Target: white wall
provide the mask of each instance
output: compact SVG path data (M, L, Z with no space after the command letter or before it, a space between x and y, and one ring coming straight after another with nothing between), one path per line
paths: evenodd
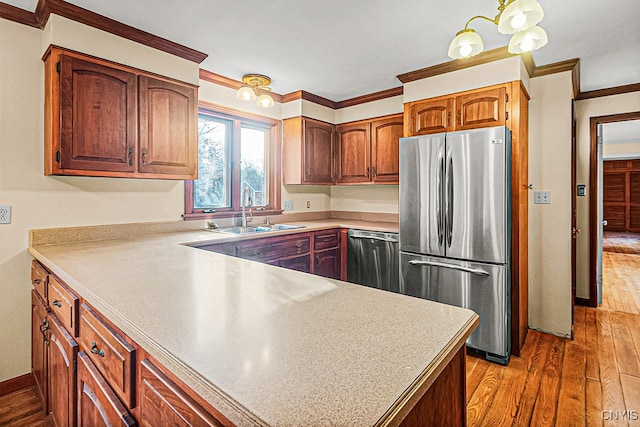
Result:
M590 193L589 184L590 138L590 118L636 111L640 111L640 91L623 94L575 101L575 109L577 121L577 183L587 185L587 197L578 197L577 212L577 226L581 228L582 232L577 241L577 276L576 293L577 297L589 299L589 267L590 263L589 252L589 197Z
M607 143L603 144L603 159L615 159L636 158L640 158L640 142L628 142L624 143Z
M179 220L183 211L183 181L145 180L43 176L43 145L44 67L41 58L43 51L43 31L0 18L0 40L13 42L0 43L0 157L0 204L8 204L13 206L12 224L0 226L0 293L0 341L6 344L0 347L0 381L30 372L30 256L26 253L29 229L80 225ZM108 35L109 43L105 42L105 32L82 32L86 43L110 47L109 57L124 64L128 61L128 48L121 48L115 36ZM154 59L161 68L167 55L147 47L144 55L146 64L154 69ZM196 72L199 65L191 63Z
M561 73L530 79L529 128L529 181L535 191L551 191L551 204L533 204L533 190L529 199L529 327L569 337L571 333L571 194L571 111L573 94L571 71Z

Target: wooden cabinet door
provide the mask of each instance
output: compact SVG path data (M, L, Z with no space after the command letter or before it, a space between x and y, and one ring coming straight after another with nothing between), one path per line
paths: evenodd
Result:
M458 96L455 98L456 118L455 130L463 130L506 125L506 87L500 87L498 88L484 90Z
M634 170L629 173L629 222L628 231L637 233L640 232L640 161L636 161L638 164L637 170Z
M140 425L149 427L164 426L219 426L223 425L200 406L193 399L153 365L149 360L145 359L140 363L141 375L140 398Z
M333 183L334 179L334 162L333 158L334 148L334 126L330 124L306 118L303 118L303 181L304 183L327 184Z
M73 169L97 171L135 172L135 167L137 132L137 80L134 74L61 54L60 61L60 152L59 164L61 169Z
M32 290L31 300L32 306L31 365L32 372L34 376L37 389L43 402L46 413L48 410L48 389L47 380L48 376L47 361L48 363L46 341L48 340L47 333L49 326L48 322L46 305L42 300L36 290Z
M79 352L77 356L78 395L77 404L77 425L81 427L124 426L135 426L136 423L127 410L119 400L84 352Z
M371 161L372 167L371 174L373 183L399 183L399 140L403 135L403 115L400 115L373 121L371 125Z
M48 360L48 388L49 410L55 426L74 426L76 417L76 359L79 345L52 314L49 318L48 345L49 349Z
M342 183L350 183L369 182L371 178L371 122L367 121L363 121L336 126L337 140L338 175L337 182Z
M314 274L325 277L337 279L340 279L340 258L338 249L332 249L330 250L315 252Z
M603 227L605 231L618 231L622 232L626 231L626 220L627 212L626 199L627 187L626 183L627 177L627 173L624 171L620 172L607 172L603 174L603 219L607 221L607 225Z
M408 126L408 136L413 136L452 131L454 126L453 117L453 98L446 98L442 99L428 100L415 102L409 105L406 111Z
M308 273L310 272L311 262L310 255L308 254L303 256L284 260L279 260L277 265L280 267L289 269L303 272Z
M157 79L145 76L139 76L140 106L140 149L138 169L141 173L180 175L190 179L196 178L197 152L196 89L192 86Z

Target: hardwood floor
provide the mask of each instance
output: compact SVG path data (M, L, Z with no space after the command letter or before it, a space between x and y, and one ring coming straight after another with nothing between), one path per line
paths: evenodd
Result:
M633 233L617 232L605 231L603 237L603 252L608 252L632 254L640 255L640 233Z
M634 255L620 251L604 253L603 303L598 309L575 307L574 339L570 340L530 330L520 357L512 357L507 368L472 356L467 356L467 419L470 426L640 426L640 255Z
M48 427L52 425L49 419L44 413L41 402L36 390L35 386L31 386L0 397L0 426L25 427Z

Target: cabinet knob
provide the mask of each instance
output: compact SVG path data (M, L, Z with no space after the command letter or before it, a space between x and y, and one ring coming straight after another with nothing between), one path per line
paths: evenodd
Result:
M60 302L56 299L54 299L52 303L52 305L56 306L57 307L61 308L62 306L61 302Z
M41 282L41 280L36 278L37 279L33 279L32 283L37 285L38 284L42 283Z
M147 166L147 153L146 149L142 151L142 166Z
M134 151L133 147L129 147L128 152L128 165L131 166L133 165L133 157Z
M92 345L90 352L93 354L96 354L102 357L105 357L105 354L103 350L99 350L95 341L94 342L93 340Z

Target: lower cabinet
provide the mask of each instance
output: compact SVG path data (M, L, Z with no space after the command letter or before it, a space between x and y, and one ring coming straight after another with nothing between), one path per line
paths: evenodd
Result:
M148 360L143 359L140 364L140 375L141 379L139 408L140 414L140 425L149 427L162 426L223 426L214 418Z
M133 426L137 424L129 412L120 401L93 364L85 352L78 352L78 397L77 401L78 411L78 426L85 426L89 427L100 426Z
M339 279L341 270L339 249L331 249L322 251L315 252L315 257L314 274L325 277Z
M39 394L44 404L45 411L48 411L48 387L47 383L48 375L48 347L46 344L48 328L48 324L46 304L40 297L37 291L34 289L31 296L32 304L32 326L31 343L32 347L31 362L31 367Z
M48 346L49 350L48 359L48 391L50 416L56 426L71 426L75 425L76 414L75 397L76 371L76 358L78 351L78 344L62 325L55 316L49 316Z
M303 272L308 273L311 271L311 258L309 254L302 256L283 260L279 260L277 264L280 267L289 269Z

